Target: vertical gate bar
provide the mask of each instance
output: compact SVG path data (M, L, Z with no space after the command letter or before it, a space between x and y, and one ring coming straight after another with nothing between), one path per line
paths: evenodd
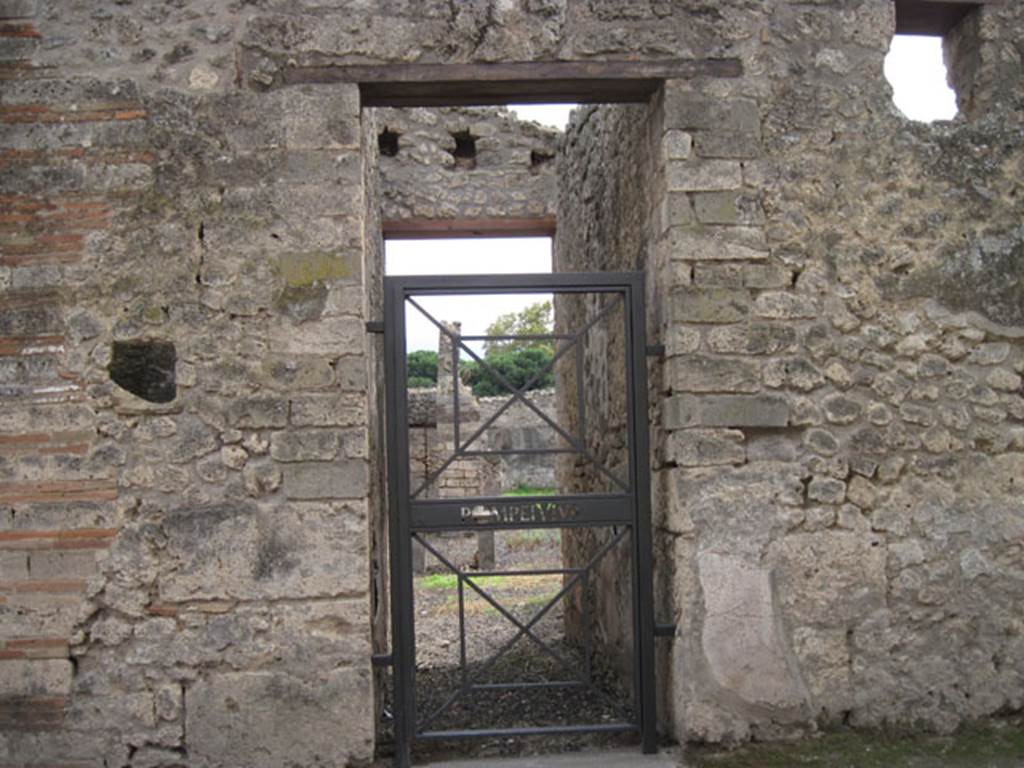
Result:
M385 278L385 344L388 369L387 404L390 417L387 425L389 438L388 482L390 503L390 531L392 594L392 639L395 748L394 761L395 768L411 768L411 748L415 721L412 580L412 547L408 515L408 424L405 389L406 377L404 310L404 292L399 282Z
M453 395L453 432L454 436L453 445L453 450L458 451L460 447L460 428L459 371L458 369L460 356L459 345L452 340L452 373Z
M630 354L628 387L632 406L629 410L631 479L634 493L634 517L633 542L637 660L637 699L643 753L654 753L657 748L657 718L654 685L654 657L653 580L650 484L649 472L648 401L646 366L646 321L643 273L631 275L629 293L630 300L628 318Z
M468 688L467 654L466 645L465 616L463 575L457 573L458 595L459 627L460 637L460 655L461 685L464 691Z
M580 442L585 444L586 438L586 408L584 378L584 350L585 338L580 338L576 343L576 351L575 355L578 405L577 407L579 427L577 434ZM579 301L583 301L583 297L579 297Z
M592 647L592 626L590 622L590 613L588 607L589 575L589 571L584 571L582 575L581 584L582 604L581 613L584 629L584 680L589 686L592 682L592 665L591 661Z

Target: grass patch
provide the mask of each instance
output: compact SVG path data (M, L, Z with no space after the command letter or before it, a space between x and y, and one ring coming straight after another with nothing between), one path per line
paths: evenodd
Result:
M452 573L440 573L423 576L417 579L419 587L430 590L453 590L457 588L458 576ZM478 577L468 576L474 583L482 588L503 586L507 581L509 577L499 576Z
M687 764L697 768L1017 768L1024 765L1024 717L1006 718L969 725L949 737L919 734L899 736L876 732L860 732L849 730L832 731L796 744L755 744L728 751L694 748L688 749Z
M556 488L535 487L524 485L519 485L514 488L503 492L501 496L549 496L558 494Z
M531 551L548 544L556 545L560 540L561 534L560 529L540 528L534 529L521 529L508 533L507 546L510 551Z

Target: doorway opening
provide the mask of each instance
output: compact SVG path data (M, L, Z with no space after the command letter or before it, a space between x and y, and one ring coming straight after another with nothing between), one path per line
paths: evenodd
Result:
M654 722L649 687L641 684L651 660L639 661L638 621L653 628L650 606L637 606L638 565L650 566L651 557L635 555L645 536L608 509L629 497L629 516L649 504L649 479L630 474L647 462L646 440L630 430L646 429L646 418L634 418L629 404L637 397L632 332L645 330L630 308L643 300L644 280L611 290L557 290L543 281L570 272L613 272L645 268L644 230L620 232L652 214L654 202L647 198L657 161L656 103L580 110L567 134L547 138L527 125L509 149L499 141L524 125L506 113L493 118L461 108L439 115L422 109L379 111L377 125L388 127L387 143L368 130L367 144L390 147L379 163L383 271L409 291L383 325L393 330L400 315L404 332L385 385L402 407L390 407L389 457L398 442L407 450L389 470L389 484L401 473L408 487L389 487L393 525L404 514L412 527L392 543L392 558L409 539L409 563L390 567L392 614L410 611L409 649L389 637L395 683L385 694L385 715L395 727L396 765L409 744L473 735L473 753L519 751L524 737L567 739L582 746L584 732L643 734L645 749L653 745ZM567 232L555 226L556 215L593 191L601 204L627 209L628 223L598 210L566 216ZM648 149L641 161L621 156L597 173L596 157L621 143L616 130ZM559 191L553 175L564 167L574 176L594 175L571 192ZM594 142L593 155L562 162L568 142ZM507 275L483 287L458 274ZM437 511L455 516L440 524L425 522ZM466 136L473 138L473 168L466 161ZM533 751L563 751L567 745L534 745ZM451 290L440 290L431 276L440 274ZM407 594L395 585L396 578L408 581Z

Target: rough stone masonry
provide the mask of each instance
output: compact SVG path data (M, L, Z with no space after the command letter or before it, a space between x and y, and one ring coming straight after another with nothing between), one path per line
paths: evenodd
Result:
M1019 3L966 3L944 46L962 114L950 124L914 125L894 111L881 63L898 22L891 0L469 0L253 0L0 0L0 388L0 763L23 766L358 766L374 754L376 695L370 655L386 647L380 561L383 524L380 347L364 326L381 315L380 123L361 101L358 77L304 85L295 74L326 68L504 63L733 62L695 67L657 84L647 104L581 108L558 150L556 269L644 269L648 279L648 337L667 352L650 366L659 619L679 628L661 650L662 727L675 738L726 741L789 735L837 722L950 730L964 720L1024 707L1024 195L1024 10ZM428 211L417 197L387 216L497 216L445 195L479 187L460 176ZM586 395L611 428L622 412L601 388ZM599 637L625 650L630 640L606 610ZM589 381L613 366L596 351L586 360ZM484 141L475 168L452 160L450 174L485 173ZM594 544L567 540L567 559ZM592 447L612 456L611 430ZM574 483L586 474L561 466Z

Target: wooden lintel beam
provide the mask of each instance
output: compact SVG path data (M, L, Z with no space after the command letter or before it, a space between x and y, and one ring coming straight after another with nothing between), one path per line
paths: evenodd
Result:
M540 217L503 217L481 218L443 219L413 218L403 219L385 219L382 223L382 229L385 239L404 239L470 238L477 237L550 237L554 235L556 225L554 216Z
M971 12L981 6L1002 4L1003 0L895 0L896 12L896 34L943 36L949 32Z
M284 84L331 83L359 83L363 106L443 106L447 105L569 102L576 103L617 103L646 101L663 80L702 77L734 78L743 75L742 63L737 59L678 59L662 61L543 62L462 64L316 65L286 68L283 74Z

